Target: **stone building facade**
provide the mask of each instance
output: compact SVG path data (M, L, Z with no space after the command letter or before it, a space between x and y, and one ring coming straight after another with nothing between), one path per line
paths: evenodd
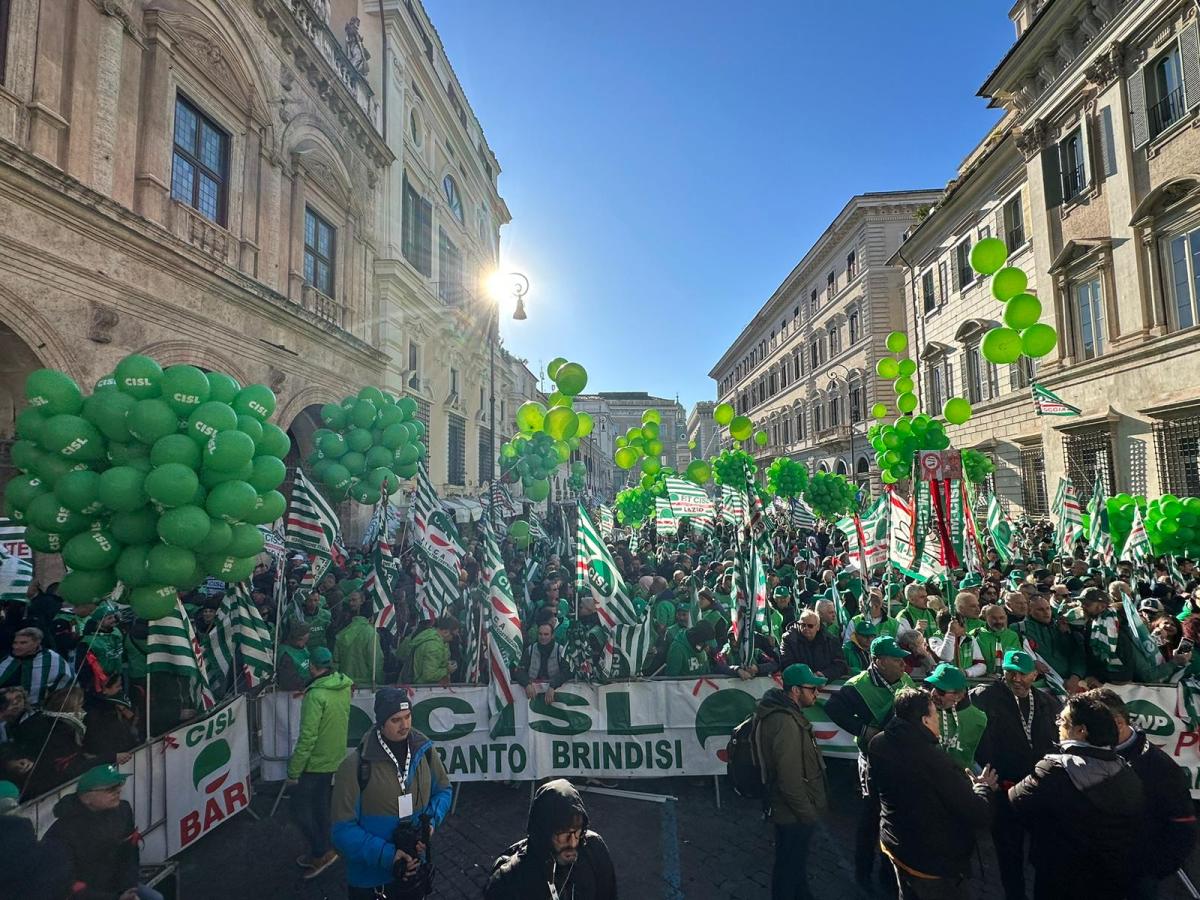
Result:
M866 440L866 418L871 404L882 401L893 409L893 396L885 396L873 371L888 332L905 328L901 271L887 263L919 212L938 200L938 191L922 190L861 194L851 199L708 373L717 383L717 400L731 403L738 414L747 416L769 436L766 446L750 445L763 471L775 458L786 456L805 462L812 469L854 476L859 483L878 482L872 451Z
M716 405L716 401L700 401L695 404L688 416L687 423L687 436L689 447L694 442L695 448L692 454L697 458L710 458L719 452L716 423L713 419L713 413Z
M595 420L595 432L598 458L606 466L612 465L607 472L610 487L609 496L635 482L640 473L635 469L632 473L621 470L611 463L614 451L616 437L624 435L630 427L641 427L641 415L647 409L657 409L661 415L660 434L663 450L660 462L677 470L685 468L691 457L688 449L685 411L679 401L650 395L646 392L601 392L594 394L581 394L575 399L575 410L587 411Z

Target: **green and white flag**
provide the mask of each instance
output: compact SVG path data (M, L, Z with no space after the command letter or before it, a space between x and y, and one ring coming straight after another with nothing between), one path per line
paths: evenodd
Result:
M6 550L4 545L0 544L0 603L18 602L27 604L29 588L32 582L33 574L32 562Z
M753 539L749 541L742 540L739 535L736 570L737 598L731 613L732 622L737 635L739 664L744 666L753 663L755 631L766 631L768 618L766 568L760 550L759 541Z
M206 668L205 655L180 599L176 597L175 610L167 615L149 622L147 645L147 671L176 675L189 679L195 709L211 710L215 704Z
M924 542L918 570L916 580L923 583L935 578L944 578L946 573L945 567L942 561L942 546L938 529L934 528L927 535Z
M1036 415L1043 416L1077 416L1081 414L1081 409L1065 402L1053 392L1035 382L1031 382L1031 389Z
M1111 562L1115 552L1109 532L1107 509L1107 503L1103 483L1098 473L1095 479L1092 497L1088 505L1089 519L1088 547L1090 552L1099 556L1106 562Z
M204 639L206 670L209 676L209 685L225 684L231 672L235 672L240 651L242 668L248 688L253 688L270 678L274 672L273 656L274 648L272 634L252 600L246 582L239 582L231 593L227 593L218 611L212 627Z
M744 524L747 520L746 494L730 485L723 485L721 497L721 517L727 524L736 525Z
M679 523L679 519L668 498L655 497L655 516L660 526L670 529L672 533Z
M817 522L816 516L810 508L799 498L790 499L790 524L792 528L800 530L815 530Z
M915 511L912 504L893 489L888 492L890 510L888 558L892 565L901 572L910 577L916 577L918 557L915 535Z
M1002 564L1008 564L1015 556L1013 528L1005 515L996 495L993 493L989 496L986 527L998 556Z
M1057 519L1056 533L1058 550L1062 553L1069 553L1073 550L1075 542L1082 533L1082 509L1076 489L1069 478L1060 477L1054 505L1052 509Z
M713 504L704 488L682 478L674 476L667 476L665 480L669 502L677 517L684 517L693 518L713 515Z
M576 579L577 592L589 591L595 602L597 612L602 622L610 629L620 625L633 625L641 622L630 593L612 557L583 506L578 504Z
M598 515L600 523L601 534L606 538L610 538L615 527L615 520L612 508L606 505L601 504L598 508Z
M610 638L605 648L605 668L608 678L614 679L625 678L633 678L639 675L655 643L654 622L652 612L654 607L647 607L641 622L627 625L622 624L614 627Z
M429 619L435 619L443 615L459 597L458 572L464 550L454 521L438 499L423 462L418 465L416 497L413 503L415 543L419 580L416 587L417 602L424 616Z
M1120 560L1128 560L1140 566L1145 566L1154 556L1151 544L1146 531L1140 508L1134 505L1134 514L1130 531L1120 555Z
M512 589L494 532L490 526L484 526L485 561L482 574L488 586L486 617L487 653L489 674L489 710L492 722L493 738L501 721L500 713L513 703L514 691L511 678L511 670L519 665L523 651L523 631Z
M1152 637L1145 623L1137 611L1132 598L1128 593L1124 593L1121 606L1124 622L1132 637L1135 648L1139 650L1149 665L1153 665L1157 663L1159 656L1159 647L1156 640Z
M57 653L44 648L41 652L29 659L21 659L11 656L0 660L0 682L8 681L12 676L13 669L21 668L20 681L15 681L11 686L24 688L31 706L40 707L48 695L64 688L70 687L75 679L71 665Z

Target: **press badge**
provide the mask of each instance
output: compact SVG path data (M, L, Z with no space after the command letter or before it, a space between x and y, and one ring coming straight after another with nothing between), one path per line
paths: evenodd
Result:
M409 792L398 795L398 816L403 820L411 817L413 813L413 807L412 796Z

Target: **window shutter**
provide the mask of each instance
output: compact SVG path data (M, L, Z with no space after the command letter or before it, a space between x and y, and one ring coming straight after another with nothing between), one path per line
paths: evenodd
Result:
M1017 391L1019 388L1019 373L1018 364L1012 364L1008 366L1010 391Z
M1127 82L1127 87L1130 110L1130 124L1132 136L1132 145L1135 150L1149 143L1149 126L1146 107L1145 78L1145 72L1143 68L1138 68L1130 76Z
M1184 99L1185 109L1200 105L1200 22L1194 22L1181 32L1179 45L1184 92Z
M1091 121L1085 112L1081 116L1079 128L1080 133L1083 162L1083 185L1088 186L1094 184L1095 168L1092 155L1093 149L1093 142L1091 132Z
M960 280L958 257L958 250L956 245L950 256L951 268L951 273L950 290L953 292L959 292Z
M1117 174L1117 162L1112 114L1111 106L1106 106L1100 112L1100 145L1103 175L1107 178Z
M955 396L954 387L953 364L948 359L945 363L945 377L946 399Z
M947 267L945 261L941 261L938 268L939 282L938 301L940 305L945 302L948 298Z
M1009 227L1005 220L1005 203L1001 202L996 208L995 215L994 232L995 236L1002 240L1007 244L1007 235ZM1010 250L1016 248L1009 248Z
M1061 175L1060 170L1058 146L1052 145L1042 151L1041 156L1044 187L1047 209L1054 208L1062 203Z

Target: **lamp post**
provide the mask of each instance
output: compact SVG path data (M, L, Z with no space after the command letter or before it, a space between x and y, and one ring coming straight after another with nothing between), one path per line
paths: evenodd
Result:
M490 286L492 294L492 312L489 332L490 354L489 373L489 423L490 433L489 448L492 470L489 486L489 492L493 488L499 467L497 448L497 436L495 414L495 364L496 346L498 342L499 314L500 301L506 296L516 297L516 307L513 314L513 320L523 321L527 318L523 301L529 290L529 282L527 277L521 273L513 272L505 274L498 273L492 277ZM489 503L489 511L495 504Z
M856 487L860 487L857 475L857 463L855 449L855 424L853 418L853 410L847 408L847 424L849 432L849 441L851 458L850 462L851 480ZM851 377L851 373L848 367L843 364L834 364L833 368L840 369L845 375L845 379L848 387ZM831 386L836 385L836 376L830 371L829 380ZM849 407L849 397L847 397Z

